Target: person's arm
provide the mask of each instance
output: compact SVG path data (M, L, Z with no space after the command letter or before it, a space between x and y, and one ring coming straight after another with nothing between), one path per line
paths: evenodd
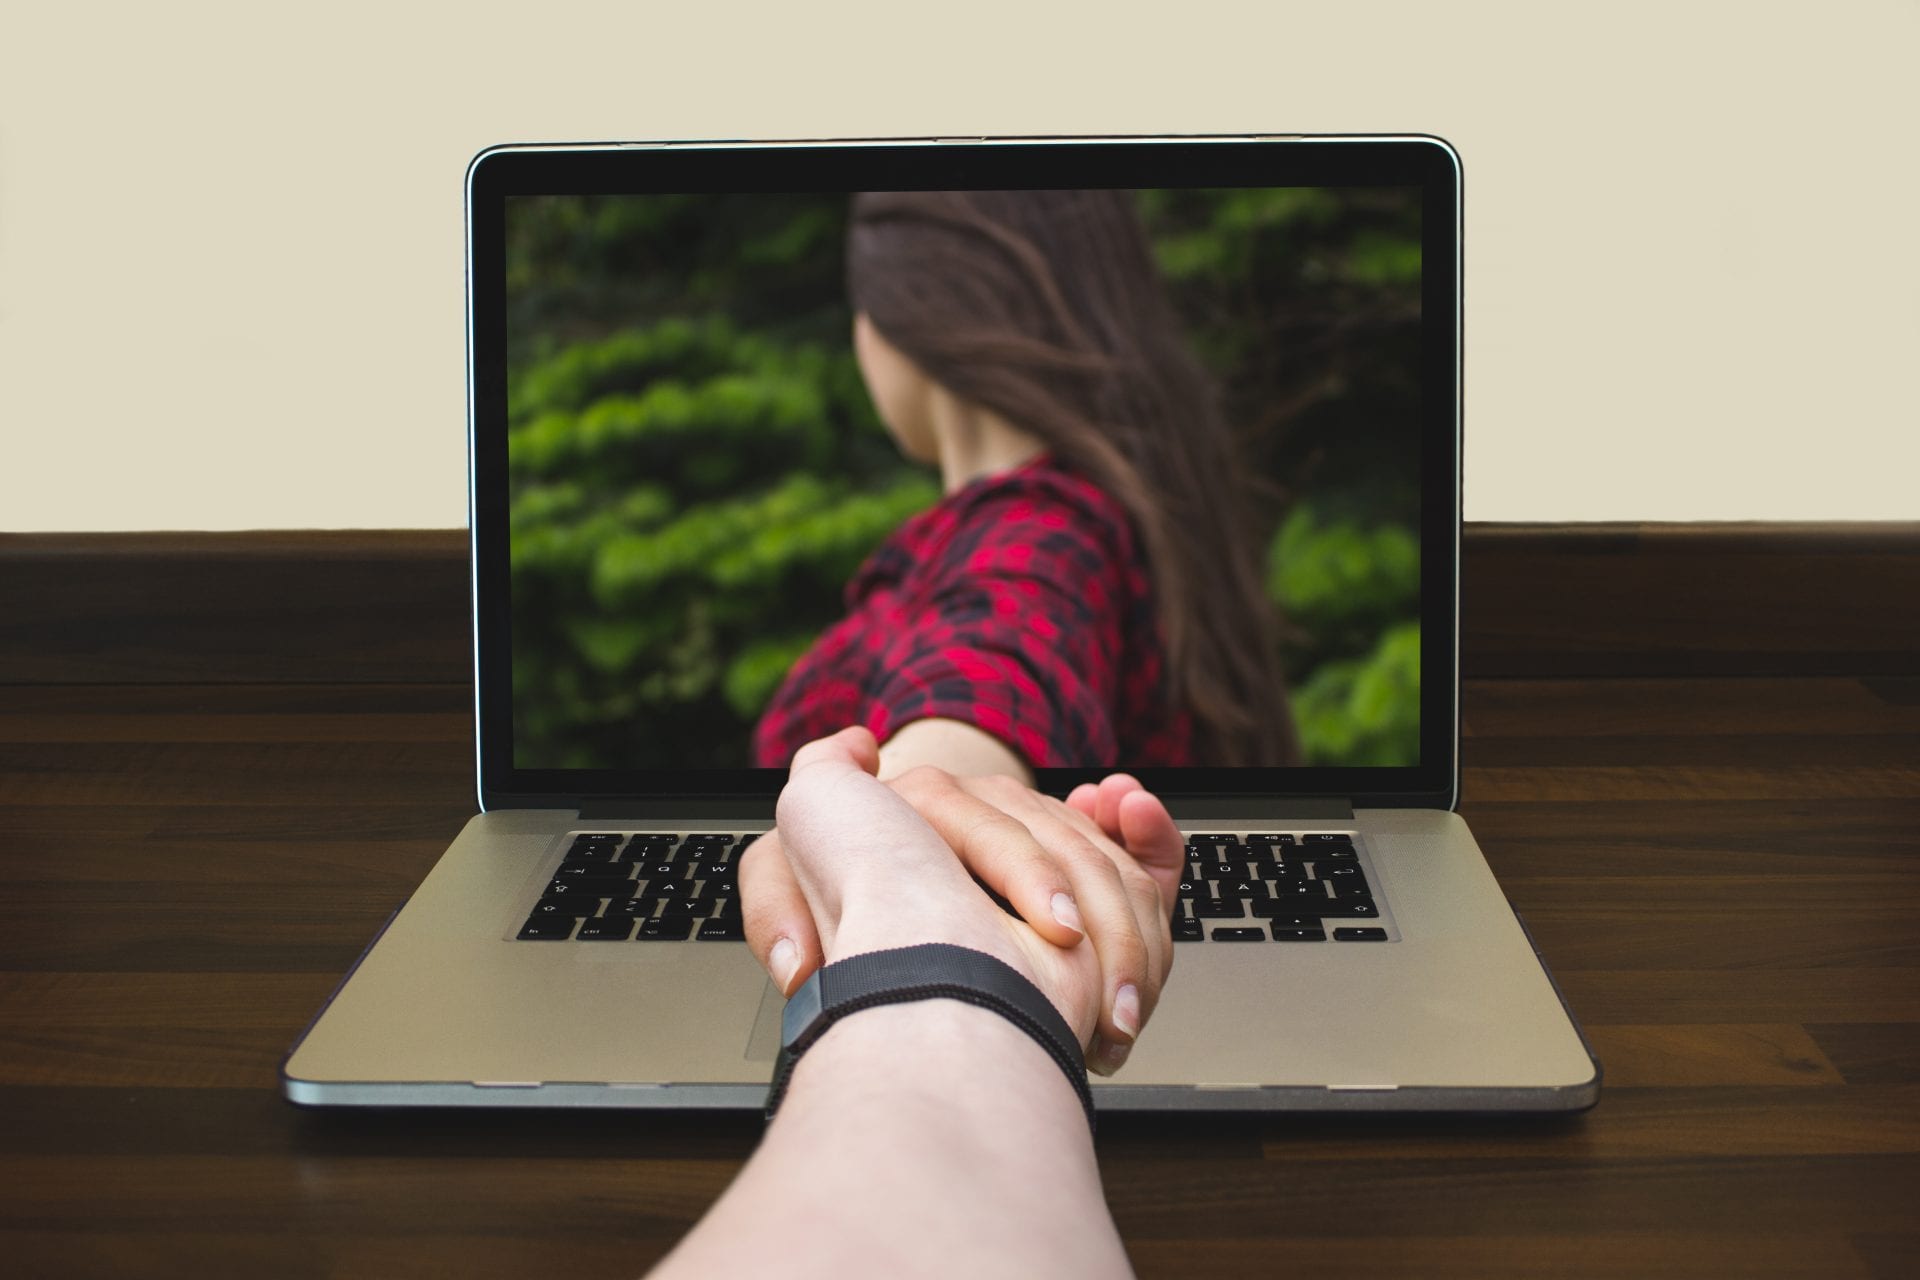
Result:
M758 1152L708 1215L661 1266L659 1277L952 1275L957 1276L1123 1276L1129 1268L1103 1197L1085 1113L1059 1068L1030 1038L994 1012L947 1000L880 1007L843 1019L801 1059L782 1107Z
M1005 775L1031 786L1034 774L1024 760L1003 742L973 725L955 719L936 717L913 721L896 731L880 748L878 777L888 781L920 766L935 766L959 776Z
M996 1013L944 998L870 1009L841 1018L798 1062L778 1117L738 1180L655 1273L662 1277L733 1275L1125 1275L1130 1270L1102 1194L1085 1112L1060 1067L1031 1038ZM1036 984L1085 1043L1101 1015L1102 975L1090 941L1059 947L999 908L976 886L947 843L896 791L870 776L878 761L871 734L851 730L802 749L777 811L785 858L811 912L827 960L925 942L946 942L993 954ZM1146 895L1163 911L1149 879ZM1170 950L1156 961L1163 977Z

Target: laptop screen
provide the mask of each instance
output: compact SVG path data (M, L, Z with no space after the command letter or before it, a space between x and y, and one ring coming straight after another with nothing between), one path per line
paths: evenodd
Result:
M1452 701L1422 691L1451 677L1452 554L1429 561L1453 524L1454 186L1436 195L1423 167L1359 164L1408 144L1329 146L1298 174L1284 172L1303 147L1267 144L1261 166L1190 163L1205 143L1138 144L1133 172L1159 181L1035 184L1089 165L1013 147L964 147L972 173L921 148L885 164L874 149L704 150L705 173L671 171L686 151L508 152L491 158L537 163L472 190L476 507L481 612L482 746L503 777L577 794L770 789L802 742L856 722L885 739L921 719L956 721L987 734L1053 782L1124 767L1157 785L1206 780L1208 790L1365 779L1357 790L1413 792L1451 772ZM1444 278L1435 354L1435 248ZM834 166L864 181L820 188Z

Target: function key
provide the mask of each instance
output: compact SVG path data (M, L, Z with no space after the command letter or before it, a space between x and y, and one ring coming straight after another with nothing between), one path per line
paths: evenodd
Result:
M1279 847L1293 847L1296 843L1296 838L1290 834L1251 834L1246 837L1246 843L1250 846Z
M1353 927L1351 928L1335 928L1333 937L1337 941L1383 942L1388 940L1388 934L1384 928L1370 927Z
M1317 833L1301 836L1301 843L1309 847L1315 847L1331 845L1345 845L1351 847L1352 843L1352 836L1347 833Z
M568 915L542 915L537 912L529 919L516 936L521 940L565 940L571 933L576 920Z

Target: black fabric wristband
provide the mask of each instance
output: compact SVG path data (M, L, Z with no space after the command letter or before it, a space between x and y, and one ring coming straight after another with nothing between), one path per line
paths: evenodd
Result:
M782 1020L782 1042L768 1096L767 1116L770 1121L783 1098L796 1062L838 1019L867 1008L939 998L955 999L998 1013L1033 1038L1063 1070L1080 1098L1091 1130L1095 1125L1094 1105L1081 1052L1069 1024L1035 985L1002 961L987 954L951 944L927 944L856 955L826 966L811 976L787 1003Z

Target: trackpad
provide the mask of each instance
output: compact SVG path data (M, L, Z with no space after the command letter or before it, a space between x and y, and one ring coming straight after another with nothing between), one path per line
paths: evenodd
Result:
M781 1020L786 1001L776 986L770 980L766 982L745 1053L746 1061L772 1063L778 1055L781 1037Z

